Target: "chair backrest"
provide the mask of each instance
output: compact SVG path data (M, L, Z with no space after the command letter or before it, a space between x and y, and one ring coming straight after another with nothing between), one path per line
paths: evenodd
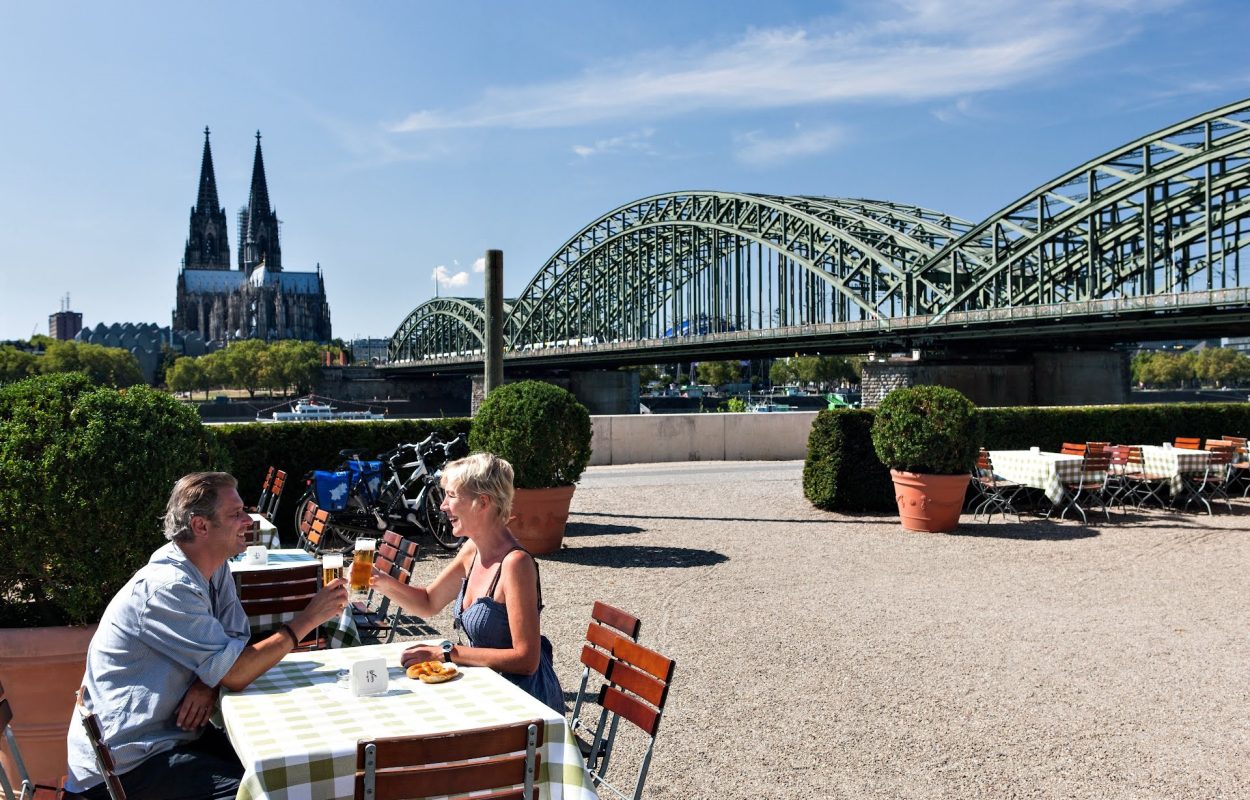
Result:
M1111 466L1116 469L1117 473L1121 473L1128 464L1131 447L1126 445L1115 445L1107 448L1107 453L1110 459Z
M1083 456L1082 473L1087 476L1092 473L1105 473L1110 469L1111 461L1111 456L1109 452L1105 450L1089 451Z
M266 625L253 631L253 639L261 638L280 626L282 621L304 609L315 594L320 590L321 568L316 562L289 568L276 568L242 571L235 574L239 599L248 618L273 616L276 622L271 626Z
M96 714L87 708L87 689L82 685L77 694L76 711L95 755L98 770L104 778L104 783L111 800L126 800L126 793L116 772L116 766L105 739Z
M1086 445L1082 443L1074 443L1064 442L1061 449L1061 453L1067 455L1084 455L1086 452Z
M414 736L365 739L358 741L354 798L358 800L398 800L491 791L490 800L534 800L538 795L536 780L541 759L538 751L542 744L545 724L541 719L476 730Z
M268 501L266 507L258 511L272 522L275 515L278 509L287 478L287 473L282 470L276 470L274 476L268 496Z
M1196 450L1201 449L1202 442L1201 438L1179 437L1174 439L1173 446L1177 449L1181 449Z
M307 534L303 537L305 550L312 553L316 553L320 547L320 543L325 534L325 531L328 519L328 512L322 509L317 509Z
M600 688L599 705L607 712L624 719L636 726L647 737L648 741L635 781L632 797L637 800L641 797L675 667L675 661L634 642L626 640L619 642L614 651L614 659L610 664L606 683ZM598 761L598 754L604 743L602 718L587 762L592 778L608 787L620 797L629 796L603 778L608 763Z
M1104 450L1110 447L1110 442L1094 442L1086 442L1086 451L1099 451Z

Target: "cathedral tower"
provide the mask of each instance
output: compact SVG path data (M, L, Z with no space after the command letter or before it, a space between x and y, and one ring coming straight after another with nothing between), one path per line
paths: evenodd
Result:
M225 209L219 206L208 128L206 126L201 169L196 205L191 208L189 231L183 261L184 268L193 269L230 270L230 253L227 237L227 226Z
M259 264L264 263L267 272L281 272L281 254L279 238L279 224L276 212L270 205L260 140L262 135L257 131L250 195L248 205L240 210L238 222L239 252L239 268L249 275Z

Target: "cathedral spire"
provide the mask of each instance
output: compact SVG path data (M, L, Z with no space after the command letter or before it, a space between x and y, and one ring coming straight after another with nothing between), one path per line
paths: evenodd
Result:
M261 146L261 135L259 129L256 133L256 144L249 201L249 212L254 216L270 214L269 199Z
M225 211L219 204L208 129L207 125L204 130L205 137L196 204L191 210L188 236L184 252L183 267L187 269L205 269L228 270L230 266L230 258Z
M264 263L268 272L280 272L282 267L279 238L279 221L270 204L261 146L261 135L258 129L257 134L250 194L247 206L239 214L239 268L250 276L259 264Z

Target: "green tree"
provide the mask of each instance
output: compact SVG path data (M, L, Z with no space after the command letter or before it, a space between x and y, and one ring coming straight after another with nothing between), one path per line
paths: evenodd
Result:
M737 381L741 373L741 367L738 361L705 361L699 363L696 368L697 381L701 384L720 386Z
M166 382L169 389L178 392L191 392L198 389L205 388L205 374L203 365L199 359L184 356L175 360L172 366L168 370L166 376Z
M1204 383L1218 387L1226 386L1244 379L1250 375L1250 358L1236 350L1228 348L1206 348L1199 353L1195 360L1195 374Z
M38 373L38 366L36 356L12 346L0 346L0 384L16 381Z
M264 359L268 346L266 342L255 339L248 339L233 342L221 353L230 376L230 384L235 387L245 389L253 399L256 391L262 384L262 376L265 366Z
M214 388L224 386L231 382L229 365L224 357L224 351L218 351L198 357L203 371L203 382L200 386L205 392L205 399L207 399L209 391Z
M660 380L660 374L658 369L653 365L641 365L641 366L626 368L629 369L636 369L639 374L639 378L641 386L645 387Z
M82 372L95 384L119 387L127 387L145 382L134 355L126 350L73 341L48 340L45 351L39 362L40 372L47 374L67 372Z
M285 391L292 386L297 393L308 393L316 382L322 361L321 348L313 342L294 340L282 340L271 344L265 355L264 370L267 385Z
M798 379L797 370L791 365L791 359L778 359L774 361L769 370L769 380L772 385L779 386L789 383Z

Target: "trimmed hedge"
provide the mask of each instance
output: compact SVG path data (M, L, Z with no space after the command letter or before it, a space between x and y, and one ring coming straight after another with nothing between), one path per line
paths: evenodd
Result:
M1171 441L1177 436L1201 436L1204 440L1228 435L1247 436L1250 431L1250 403L1214 403L1035 408L978 408L977 415L985 427L983 445L989 449L1026 449L1032 445L1048 451L1058 451L1064 442L1108 441L1114 443L1147 444ZM803 480L805 497L817 508L830 511L896 511L889 471L878 460L870 439L874 410L822 410L814 422L809 439Z
M417 443L436 431L446 439L469 432L472 422L467 418L392 420L373 422L344 421L338 422L259 423L213 426L219 440L229 453L241 495L247 504L254 505L258 499L266 471L272 465L287 472L287 482L274 520L285 542L293 542L296 537L293 517L296 504L305 491L304 477L314 469L333 469L343 460L338 451L355 448L372 458L402 443Z

